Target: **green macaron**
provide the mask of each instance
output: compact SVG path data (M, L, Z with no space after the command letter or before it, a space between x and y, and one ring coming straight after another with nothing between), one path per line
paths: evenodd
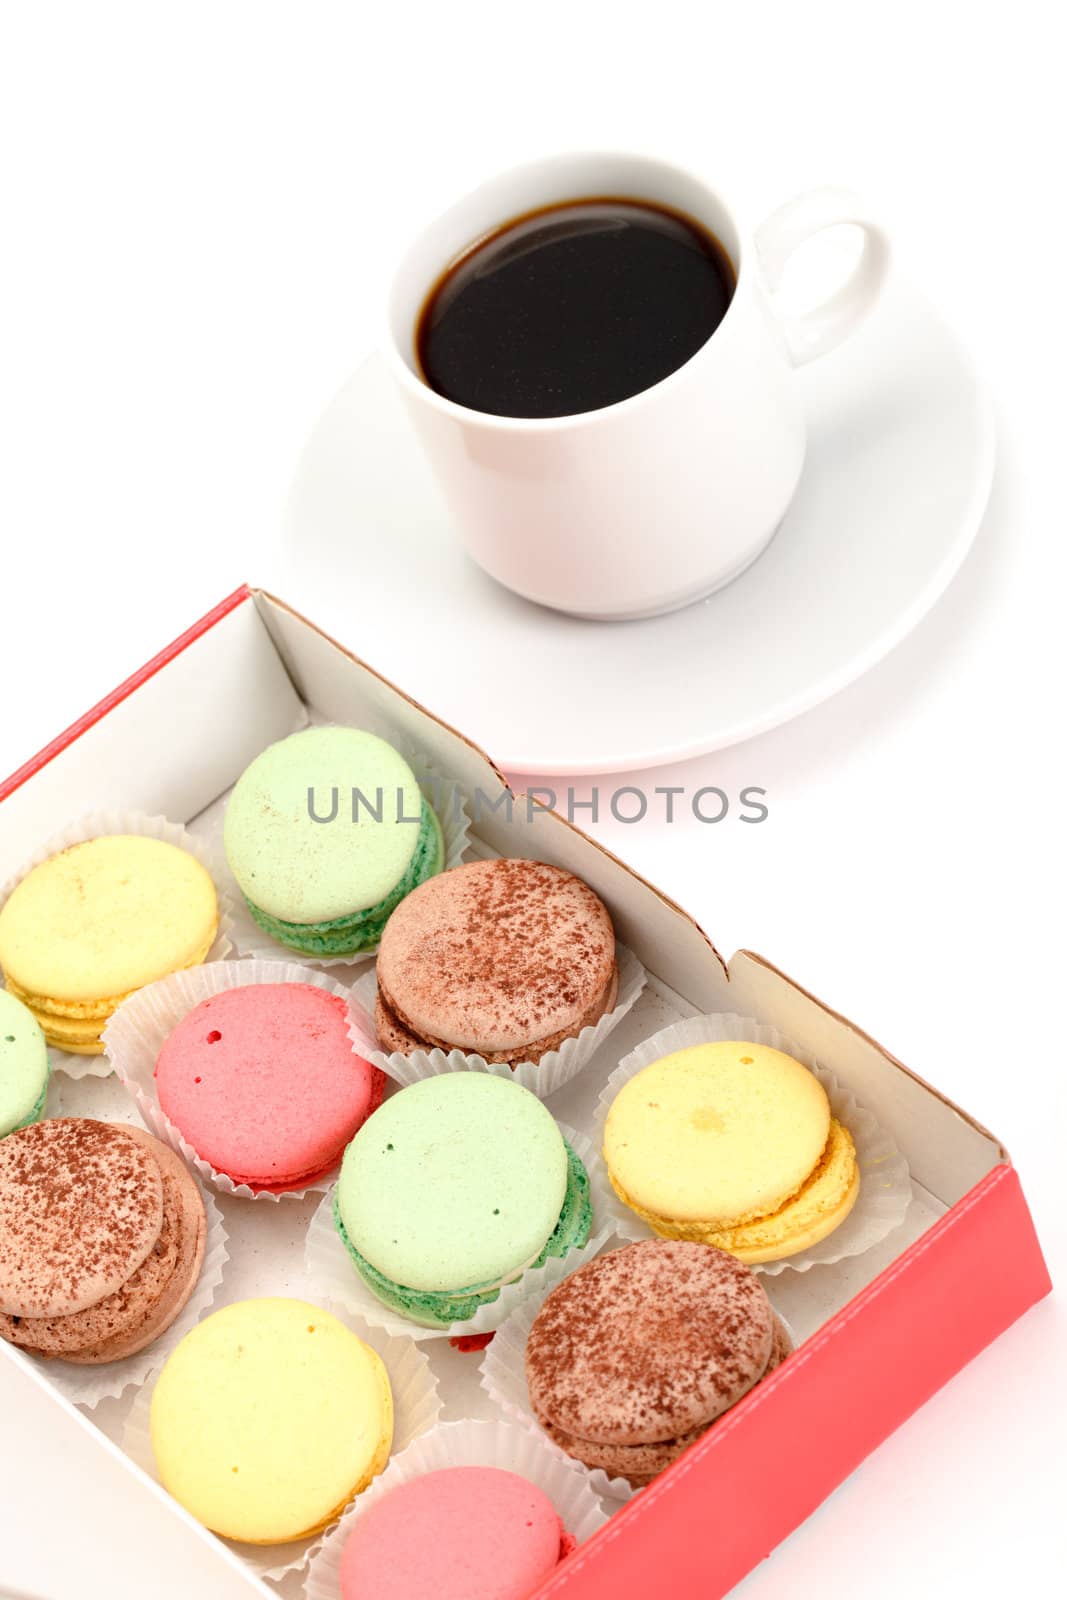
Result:
M313 959L354 956L377 945L388 916L409 892L444 867L444 846L440 824L406 760L384 740L369 732L345 727L310 728L270 746L241 774L230 798L224 824L225 851L233 874L257 924L274 940Z
M498 1299L501 1286L553 1256L561 1257L588 1242L592 1223L588 1175L543 1104L519 1084L483 1073L449 1073L425 1079L399 1092L373 1114L348 1147L334 1197L335 1224L355 1266L373 1293L392 1309L423 1325L444 1327L472 1316L479 1306Z
M5 990L0 990L0 1137L40 1120L44 1113L49 1077L49 1063L46 1043L41 1028L25 1005Z

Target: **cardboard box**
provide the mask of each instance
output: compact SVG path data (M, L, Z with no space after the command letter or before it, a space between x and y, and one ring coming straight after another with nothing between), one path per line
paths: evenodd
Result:
M208 830L217 827L221 800L248 762L267 744L314 717L364 726L419 746L439 768L488 799L473 830L479 852L548 859L590 882L609 906L619 935L651 974L648 992L590 1066L551 1102L561 1121L584 1121L608 1072L631 1042L678 1016L732 1010L774 1025L828 1064L891 1133L912 1167L913 1202L904 1225L877 1249L844 1263L774 1278L771 1295L798 1333L799 1350L599 1533L538 1592L568 1600L635 1600L658 1592L710 1600L722 1596L812 1511L878 1443L1051 1287L1017 1174L997 1139L882 1049L877 1043L758 955L742 950L727 963L685 912L558 815L516 799L508 819L506 782L486 756L281 602L266 593L241 588L0 786L0 882L64 823L97 808L137 809ZM232 1247L224 1298L286 1290L300 1257L301 1205L256 1206L224 1200ZM131 1495L155 1494L235 1573L235 1592L272 1594L235 1552L200 1527L119 1450L121 1401L86 1416L57 1395L42 1364L5 1344L0 1351L123 1466ZM435 1340L430 1348L451 1412L492 1413L477 1383L477 1361ZM120 1086L86 1079L65 1108L119 1115ZM282 1590L299 1594L299 1579L288 1578Z

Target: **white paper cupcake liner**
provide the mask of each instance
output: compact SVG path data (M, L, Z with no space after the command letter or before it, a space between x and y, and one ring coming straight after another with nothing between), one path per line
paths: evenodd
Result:
M337 1308L393 1335L420 1341L450 1337L468 1337L494 1332L528 1295L548 1290L598 1253L614 1229L607 1210L609 1184L603 1167L589 1138L560 1124L560 1132L582 1162L589 1175L593 1218L589 1242L561 1258L551 1257L540 1267L527 1269L518 1279L503 1286L496 1300L480 1306L473 1317L447 1325L426 1326L405 1317L382 1304L357 1271L337 1231L332 1214L333 1192L325 1196L309 1225L304 1263L316 1297L333 1310Z
M443 836L445 860L443 870L447 870L461 863L467 849L471 824L462 790L458 782L445 776L426 758L393 740L394 748L398 748L413 770L425 798L437 814ZM377 952L377 944L354 954L330 958L313 956L294 950L270 937L256 922L228 866L224 864L222 870L233 907L233 942L238 954L266 959L296 959L320 968L353 967L362 964Z
M119 1007L102 1035L107 1057L152 1132L196 1169L203 1181L222 1193L257 1200L274 1201L303 1198L309 1193L321 1193L332 1187L337 1169L301 1187L279 1193L256 1191L212 1167L195 1150L163 1112L159 1102L154 1070L162 1046L179 1022L201 1002L224 991L253 985L308 984L339 997L349 1006L353 1030L359 1026L351 1012L350 990L321 972L293 962L252 960L223 961L178 972L145 987Z
M409 1054L374 1049L368 1058L401 1085L407 1086L423 1078L458 1071L476 1071L512 1080L544 1100L570 1082L586 1065L639 998L646 981L646 972L634 954L624 947L617 946L619 977L617 1002L614 1009L551 1052L546 1053L538 1063L523 1062L513 1068L505 1063L487 1063L483 1057L456 1049L446 1052L439 1048L413 1051ZM352 989L368 1016L373 1019L377 989L376 972L372 969L361 974ZM352 1035L358 1047L364 1035Z
M409 1340L390 1337L351 1318L343 1318L360 1339L376 1351L387 1368L393 1400L394 1423L391 1456L407 1449L417 1437L435 1427L442 1405L435 1376L426 1355ZM229 1546L257 1577L275 1580L304 1567L320 1547L334 1524L307 1538L280 1545L259 1546L220 1538L220 1542ZM122 1447L131 1458L151 1476L159 1481L150 1435L152 1387L147 1385L137 1394L123 1430Z
M790 1257L753 1266L760 1275L775 1276L787 1270L804 1271L860 1255L884 1239L903 1222L912 1198L910 1171L905 1158L871 1112L862 1107L832 1071L776 1029L735 1014L717 1014L690 1018L668 1026L634 1048L611 1074L600 1096L596 1116L596 1148L603 1149L604 1128L610 1106L625 1084L641 1070L666 1055L694 1045L723 1041L742 1041L781 1050L809 1068L827 1092L833 1116L847 1128L854 1141L860 1173L860 1190L855 1205L846 1220L822 1241ZM655 1237L653 1231L617 1197L609 1182L609 1208L616 1234L629 1241Z
M51 1382L65 1398L88 1408L96 1407L101 1401L119 1396L131 1385L141 1385L162 1365L183 1336L192 1329L209 1308L222 1281L224 1265L228 1258L227 1235L218 1206L210 1194L203 1194L207 1224L203 1265L192 1294L178 1317L165 1332L144 1350L122 1360L98 1366L84 1366L55 1359L36 1357Z
M218 928L215 940L205 959L210 963L225 958L232 948L235 906L224 886L224 868L216 853L182 826L159 816L149 816L138 812L98 811L82 817L48 839L0 888L0 907L28 873L54 855L76 844L108 835L129 834L154 838L181 848L193 856L212 876L218 899ZM84 1055L49 1046L49 1057L53 1071L61 1071L74 1078L107 1076L113 1068L105 1055Z
M515 1473L542 1490L552 1503L566 1530L581 1545L607 1521L607 1516L585 1477L549 1446L544 1437L509 1422L461 1421L441 1423L392 1460L386 1470L346 1513L324 1540L321 1548L309 1564L305 1584L305 1600L340 1600L340 1567L343 1550L357 1520L381 1498L402 1485L436 1470L470 1466L490 1467Z
M626 1502L639 1492L626 1478L609 1476L603 1469L589 1469L568 1455L544 1433L531 1407L525 1369L526 1344L533 1324L550 1290L546 1290L526 1300L514 1310L487 1347L480 1365L480 1382L494 1404L533 1433L546 1449L579 1474L597 1496L619 1503ZM795 1349L797 1341L787 1320L775 1309L775 1314L783 1324Z

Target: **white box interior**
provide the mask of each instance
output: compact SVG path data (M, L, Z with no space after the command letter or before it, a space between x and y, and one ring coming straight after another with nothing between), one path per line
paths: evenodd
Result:
M42 840L83 813L109 807L161 814L217 838L225 795L247 763L267 744L313 719L355 724L419 747L472 798L477 790L487 799L473 834L473 853L538 857L565 866L590 883L607 903L620 938L635 951L651 975L647 989L589 1066L549 1102L554 1116L587 1130L603 1083L623 1053L670 1021L702 1011L734 1011L774 1025L830 1066L893 1135L912 1168L913 1200L905 1223L880 1246L857 1259L769 1280L770 1295L802 1341L820 1327L1006 1156L995 1139L849 1024L755 955L740 953L726 965L690 917L557 815L515 800L512 815L487 809L507 792L503 777L478 750L274 599L259 592L184 650L0 805L0 882L6 881ZM318 1198L271 1205L218 1196L230 1237L231 1259L214 1305L261 1294L314 1295L303 1272L303 1237ZM437 1339L424 1345L439 1376L446 1418L493 1414L478 1381L479 1359ZM131 1102L114 1079L71 1080L55 1074L48 1112L137 1121ZM94 1435L130 1472L131 1515L138 1494L159 1494L117 1448L133 1389L88 1414ZM259 1594L277 1593L252 1575L240 1558L163 1496L191 1539L208 1545L234 1577ZM49 1385L47 1364L0 1344L2 1355L69 1412L74 1429L85 1422ZM277 1586L286 1597L300 1594L303 1578L294 1573ZM341 982L361 969L331 968Z

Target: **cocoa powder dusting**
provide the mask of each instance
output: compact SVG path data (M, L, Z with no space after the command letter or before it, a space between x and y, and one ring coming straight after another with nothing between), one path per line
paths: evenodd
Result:
M117 1292L146 1259L160 1235L163 1218L163 1190L161 1172L150 1151L118 1127L86 1119L53 1119L18 1130L0 1142L0 1311L13 1316L50 1317L68 1315Z
M747 1266L708 1245L650 1239L596 1258L563 1282L545 1302L532 1327L526 1350L526 1369L532 1407L541 1421L580 1440L622 1445L644 1445L682 1439L703 1427L741 1398L765 1372L772 1350L773 1314L762 1285Z
M401 1024L416 1036L462 1045L502 1050L571 1029L602 1002L615 972L615 939L608 912L594 892L571 873L538 861L494 860L469 864L428 881L402 902L388 922L377 965L382 992Z
M182 1200L176 1179L166 1174L163 1179L164 1202L162 1227L159 1236L142 1264L117 1291L84 1310L66 1316L14 1318L0 1313L0 1337L42 1355L61 1356L88 1350L108 1339L117 1339L145 1321L170 1283L178 1266L182 1227Z

